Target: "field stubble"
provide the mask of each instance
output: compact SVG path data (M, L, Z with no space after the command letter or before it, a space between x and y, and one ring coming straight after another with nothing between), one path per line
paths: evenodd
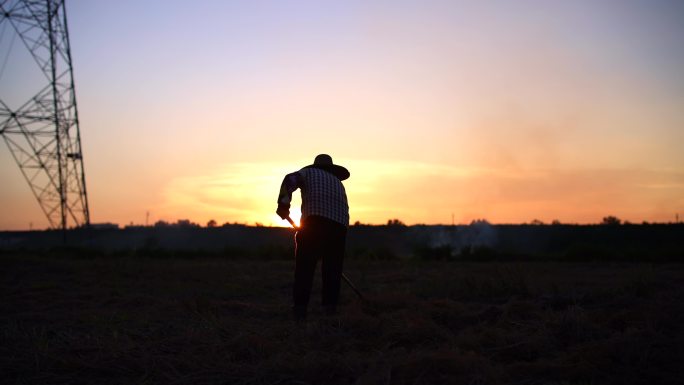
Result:
M292 384L604 384L683 384L684 265L632 264L389 262L348 261L346 270L369 300L360 302L348 288L343 288L343 302L339 316L324 317L318 308L318 276L314 289L310 319L302 329L293 325L289 310L292 263L277 261L235 261L216 259L81 258L4 255L1 260L0 343L0 374L3 383L41 383Z

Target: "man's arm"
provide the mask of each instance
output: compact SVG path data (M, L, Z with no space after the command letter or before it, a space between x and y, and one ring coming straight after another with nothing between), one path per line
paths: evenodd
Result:
M278 207L276 213L283 219L289 217L290 204L292 197L292 193L296 190L301 187L301 183L302 177L299 172L294 172L286 175L281 185L280 192L278 198Z

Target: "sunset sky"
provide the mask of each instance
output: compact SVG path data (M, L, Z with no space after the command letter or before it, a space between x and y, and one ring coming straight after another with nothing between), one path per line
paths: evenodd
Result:
M150 221L188 219L203 224L209 220L286 226L275 214L277 192L284 175L311 163L316 154L327 153L352 173L346 184L352 222L383 223L392 217L413 224L458 223L484 218L494 223L520 223L535 220L593 224L610 214L629 221L674 221L676 213L684 217L684 1L645 0L529 1L99 1L70 0L67 6L92 223L144 224L149 210ZM4 143L0 149L0 230L42 228L49 226ZM29 99L35 92L7 71L0 75L0 98ZM6 57L9 35L0 40L0 66Z

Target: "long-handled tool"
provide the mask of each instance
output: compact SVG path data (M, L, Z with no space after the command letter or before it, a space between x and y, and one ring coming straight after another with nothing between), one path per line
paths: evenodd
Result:
M343 279L357 295L361 300L364 300L364 298L360 291L359 291L351 281L346 275L343 271L341 275ZM291 218L289 216L285 218L291 225L295 230L299 230L299 229Z

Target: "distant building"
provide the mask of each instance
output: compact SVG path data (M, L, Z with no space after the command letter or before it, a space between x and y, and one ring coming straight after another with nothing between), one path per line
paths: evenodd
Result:
M125 229L128 230L137 230L149 228L147 226L136 224L131 223L131 224L125 226Z
M107 222L108 223L91 223L90 226L92 229L101 230L115 230L119 229L119 225L115 223L111 223Z

